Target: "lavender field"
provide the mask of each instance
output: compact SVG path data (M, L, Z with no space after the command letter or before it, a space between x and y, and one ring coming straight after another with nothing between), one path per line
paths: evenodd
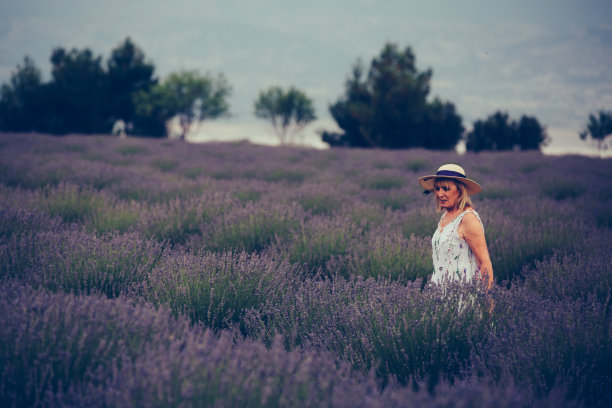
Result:
M180 141L0 133L0 406L287 407L475 407L603 407L612 405L612 160L573 156L554 157L531 152L465 154L419 150L392 151L349 149L318 150L254 145L247 142L191 144ZM497 283L488 295L474 287L454 287L446 293L426 283L431 270L431 236L439 218L430 195L425 197L415 180L447 162L459 162L484 189L473 201L483 220Z

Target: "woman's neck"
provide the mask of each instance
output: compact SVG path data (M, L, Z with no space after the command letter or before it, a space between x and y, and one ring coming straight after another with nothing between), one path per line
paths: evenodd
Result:
M456 207L452 209L447 209L446 211L448 216L453 216L459 213L461 213L460 212L459 208Z
M454 207L452 210L446 209L446 211L448 215L453 216L458 214L471 208L469 207L471 206L466 206L465 208L461 210L457 207Z

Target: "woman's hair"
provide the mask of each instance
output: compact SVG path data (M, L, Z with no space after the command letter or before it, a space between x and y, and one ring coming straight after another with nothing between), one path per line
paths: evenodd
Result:
M452 182L456 186L459 191L460 195L455 207L462 211L468 207L472 207L473 205L469 196L466 185L454 179L440 178L434 181L434 186L448 186L448 184ZM443 210L438 201L436 196L437 211L440 212Z

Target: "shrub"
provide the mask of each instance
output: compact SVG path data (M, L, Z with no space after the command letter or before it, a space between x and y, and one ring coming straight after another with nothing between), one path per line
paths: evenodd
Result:
M500 217L485 224L488 244L496 280L500 282L521 276L522 269L527 265L531 265L536 262L552 255L556 251L568 251L580 245L580 236L587 236L584 224L576 221L567 221L554 219L535 224L522 225L513 220Z
M425 280L431 272L431 244L429 239L424 239L413 236L407 239L398 232L390 233L378 230L371 232L361 239L351 242L347 255L335 257L327 263L326 268L330 271L348 277L352 275L357 276L379 278L384 278L405 283L419 279Z
M115 200L112 204L106 203L98 209L87 223L93 231L98 233L119 232L126 232L134 230L140 225L140 221L141 215L144 209L136 202L132 201L128 203Z
M609 261L609 250L600 247L584 252L577 252L568 254L556 253L548 259L535 262L533 266L524 271L526 288L539 295L555 301L574 301L581 300L585 302L596 301L602 304L606 304L612 294L612 265Z
M335 272L327 267L327 262L336 257L341 257L348 253L350 245L354 238L360 234L359 229L348 219L329 218L318 216L302 222L299 227L293 230L287 245L277 244L281 254L287 256L289 262L304 265L309 271L322 270L327 274L332 274Z
M498 387L474 380L440 385L434 395L389 385L382 392L374 378L354 372L345 364L337 362L327 354L310 351L285 352L280 341L273 342L269 348L258 342L237 339L227 332L216 335L210 331L190 326L186 319L172 317L167 310L131 304L123 298L110 300L94 296L80 297L64 294L51 294L12 285L0 287L0 354L3 364L0 380L0 402L4 406L131 406L152 407L167 406L332 407L396 407L415 406L445 407L450 401L461 406L495 406L500 408L521 407L568 406L561 398L535 399L528 393L508 384ZM13 313L16 307L21 313Z
M39 199L38 204L39 208L47 212L52 216L60 216L66 223L77 222L83 223L89 218L103 205L100 195L91 190L82 188L73 184L62 183L55 187L46 189L43 196Z
M139 297L152 304L168 306L174 313L188 316L192 321L215 329L228 328L238 324L246 308L258 307L269 294L283 287L279 282L295 273L295 269L284 263L243 253L212 253L202 252L192 255L178 252L164 258L152 271L148 279L138 286L135 292Z
M146 235L161 241L167 241L172 244L184 244L190 240L194 234L199 236L203 225L210 222L224 210L220 209L224 199L217 200L217 197L209 197L204 195L198 198L180 200L176 199L167 203L156 204L152 205L140 214L140 228Z
M175 406L452 406L610 406L610 332L610 160L571 156L554 157L519 152L466 154L426 151L280 149L243 143L187 144L149 141L146 145L114 138L0 134L0 359L0 405L5 406ZM472 297L464 288L438 291L425 284L431 267L430 240L439 218L415 180L431 164L459 161L485 190L473 200L483 220L498 285L488 293L494 304L479 293ZM150 165L172 158L178 163L172 172L155 171ZM133 323L132 312L141 317L145 329ZM24 283L31 286L28 293L16 288ZM121 146L141 146L131 153ZM495 171L502 160L505 172Z
M263 250L277 239L284 240L289 236L290 232L297 224L301 216L295 206L271 205L260 201L256 203L248 202L243 206L237 206L230 212L224 213L214 219L209 223L203 226L201 248L217 251L229 250L250 252Z
M78 294L102 293L109 297L115 297L127 293L132 285L144 280L163 254L163 247L155 241L144 240L137 233L125 234L111 233L100 236L92 235L75 228L71 228L58 231L32 232L13 236L4 245L0 246L1 276L18 279L53 291L61 290Z
M0 354L3 362L0 391L0 400L3 406L27 406L72 405L75 394L83 397L89 389L96 390L104 387L121 366L147 354L147 344L171 341L173 335L179 339L189 332L185 322L171 319L168 313L147 307L134 308L124 299L112 301L97 296L77 297L61 293L53 294L20 286L10 285L0 288ZM104 405L98 400L97 405Z
M23 234L30 234L40 230L55 231L61 229L61 220L56 217L51 217L47 214L41 212L34 209L19 208L5 203L0 204L0 242L5 242L10 240Z
M357 369L366 372L374 368L379 376L389 381L394 378L403 384L412 383L415 387L425 382L431 390L442 379L453 381L460 378L470 365L469 360L473 343L480 341L485 335L489 325L486 315L488 304L484 298L476 297L473 304L466 302L470 295L470 289L454 288L450 297L433 288L421 293L421 282L401 285L380 280L356 278L347 280L337 277L333 280L306 280L294 293L276 298L268 298L266 304L258 310L252 310L245 319L248 328L255 335L269 342L275 333L283 334L288 348L301 347L332 351L340 360L350 362Z
M476 344L479 349L474 355L475 364L481 365L481 369L501 384L510 378L521 388L531 388L539 395L546 395L556 388L566 389L566 400L575 400L586 406L608 406L612 401L609 391L612 385L609 369L612 359L612 332L610 328L609 310L607 306L592 299L561 302L542 298L539 294L521 286L515 286L509 290L497 291L495 295L495 311L493 315L492 330L485 341Z

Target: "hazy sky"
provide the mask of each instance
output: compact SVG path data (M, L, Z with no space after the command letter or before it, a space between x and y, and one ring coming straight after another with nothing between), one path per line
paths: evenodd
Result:
M50 68L49 59L53 47L88 48L105 57L129 35L156 67L157 75L162 78L170 72L185 69L224 74L232 85L231 118L207 123L199 137L204 140L246 138L262 142L274 140L269 125L253 117L253 103L259 91L273 85L298 87L314 100L319 121L306 129L305 141L317 145L316 129L334 127L327 108L343 94L345 81L358 57L366 63L379 54L385 42L393 42L402 48L411 46L416 56L418 70L433 69L432 95L454 103L467 128L497 110L505 110L516 120L523 114L535 116L547 127L553 140L548 150L578 151L588 146L577 137L591 112L612 108L612 0L510 0L502 2L479 0L325 0L294 1L288 0L229 0L217 1L195 0L149 1L121 0L90 1L84 0L0 0L0 82L5 82L26 54L32 57L48 80Z

